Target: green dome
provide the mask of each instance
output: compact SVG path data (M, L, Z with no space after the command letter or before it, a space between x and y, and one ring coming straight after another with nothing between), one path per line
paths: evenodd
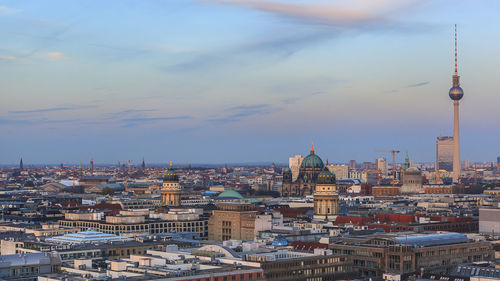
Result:
M324 164L321 158L314 153L314 149L312 146L311 150L310 155L306 156L303 160L300 168L317 168L322 169L324 168Z
M241 194L236 191L232 190L227 190L216 196L219 198L231 198L244 199L244 198Z
M317 180L317 184L334 184L336 183L336 179L334 173L330 172L326 166L318 176Z
M285 167L283 170L283 173L292 173L291 169L289 167Z
M165 174L163 181L166 182L178 182L179 180L178 176L175 171L172 167L170 167Z

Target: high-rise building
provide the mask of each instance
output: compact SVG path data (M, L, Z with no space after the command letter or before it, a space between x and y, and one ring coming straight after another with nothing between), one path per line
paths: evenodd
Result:
M463 162L463 167L466 168L470 168L471 166L471 164L470 159L465 159Z
M453 85L449 92L449 97L453 100L454 110L454 123L453 138L454 142L453 151L453 182L458 182L459 180L461 169L460 164L459 125L459 100L463 97L464 93L460 85L458 72L457 55L457 29L455 23L455 71L453 77Z
M375 160L377 170L379 170L382 174L384 176L388 174L388 164L386 158L377 158L376 161Z
M23 168L23 162L22 158L20 159L19 170L21 170L22 172Z
M326 166L328 168L330 172L334 173L335 177L339 179L345 179L349 178L349 167L345 165L338 165L330 164Z
M376 169L376 165L374 163L370 162L363 162L361 166L361 169L364 170L371 170Z
M355 170L357 165L356 162L356 160L350 160L349 163L349 169L351 170Z
M454 141L452 137L447 136L443 137L438 137L436 143L436 170L444 170L449 172L453 171L453 165Z
M300 167L304 158L300 155L295 155L294 157L290 157L289 160L289 168L291 169L292 175L292 181L296 181L298 177Z

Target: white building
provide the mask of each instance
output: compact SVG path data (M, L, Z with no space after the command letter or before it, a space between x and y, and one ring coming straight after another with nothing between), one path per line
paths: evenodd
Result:
M338 179L345 179L349 178L349 167L346 165L338 165L330 164L326 167L328 167L329 171L335 174L337 180Z
M377 170L381 171L382 175L385 176L388 174L388 164L386 158L377 158L375 162L376 164Z
M479 233L482 234L495 235L499 236L500 234L500 208L480 208L479 211Z
M292 181L296 181L298 177L301 164L303 160L303 157L300 155L295 155L294 157L290 157L289 160L289 168L291 169L292 173Z

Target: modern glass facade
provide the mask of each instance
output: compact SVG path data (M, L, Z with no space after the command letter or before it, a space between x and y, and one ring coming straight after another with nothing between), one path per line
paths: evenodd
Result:
M438 137L436 143L436 170L445 170L450 172L453 171L453 156L454 142L452 137Z

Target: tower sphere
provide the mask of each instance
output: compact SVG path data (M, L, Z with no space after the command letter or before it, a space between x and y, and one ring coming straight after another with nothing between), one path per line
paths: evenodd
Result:
M461 87L459 86L455 86L451 88L449 92L449 95L452 100L456 100L457 101L461 99L463 97L464 93Z

